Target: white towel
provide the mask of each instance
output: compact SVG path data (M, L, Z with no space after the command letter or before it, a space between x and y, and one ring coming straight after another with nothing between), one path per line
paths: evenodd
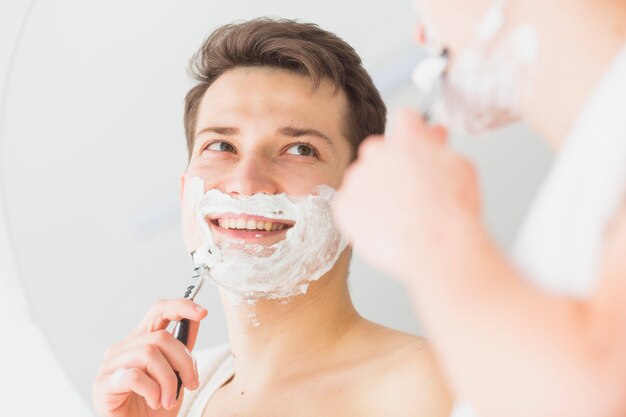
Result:
M514 262L533 283L552 293L574 296L587 296L596 283L605 230L608 223L624 200L626 192L626 47L624 47L598 84L558 155L548 177L543 186L522 227L514 251ZM453 417L469 417L475 415L467 404L456 407L453 413Z

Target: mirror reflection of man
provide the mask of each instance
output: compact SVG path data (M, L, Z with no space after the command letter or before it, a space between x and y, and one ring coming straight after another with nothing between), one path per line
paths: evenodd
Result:
M451 128L472 127L485 130L523 119L545 137L557 153L557 160L521 233L513 263L504 256L488 234L481 217L477 175L471 163L446 145L446 128L427 124L410 110L399 114L394 132L385 139L376 136L362 143L357 161L347 174L336 212L337 221L352 238L365 259L404 282L434 344L457 396L468 400L480 415L513 417L596 416L626 416L626 182L626 3L622 1L523 0L493 1L418 0L429 28L418 27L418 40L430 42L428 34L436 34L436 43L449 49L451 62L443 87L437 117ZM392 213L386 222L363 227L364 222L381 213ZM380 196L373 203L369 195Z

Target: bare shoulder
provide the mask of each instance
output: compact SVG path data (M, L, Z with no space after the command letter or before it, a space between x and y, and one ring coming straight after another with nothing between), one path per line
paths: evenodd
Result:
M376 335L378 346L373 360L372 375L376 383L370 385L374 392L370 393L368 403L372 415L416 416L443 417L449 416L452 405L452 398L444 377L431 346L425 338L386 328L382 327L372 330Z
M396 407L393 415L445 417L450 415L452 404L452 398L444 376L436 357L427 340L420 338L389 356L388 371L381 379L381 397L386 399L386 407Z

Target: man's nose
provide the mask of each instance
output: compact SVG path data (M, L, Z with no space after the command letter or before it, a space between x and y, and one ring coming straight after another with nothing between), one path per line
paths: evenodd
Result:
M250 155L241 158L230 172L223 184L225 192L234 195L243 195L248 196L257 193L275 194L278 193L278 185L272 173L272 163L261 155Z

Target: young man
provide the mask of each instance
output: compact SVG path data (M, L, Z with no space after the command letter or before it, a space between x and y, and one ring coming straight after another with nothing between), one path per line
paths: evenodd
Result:
M451 402L433 357L424 339L379 326L359 316L351 302L347 282L351 248L342 249L326 267L327 271L317 280L308 269L299 278L309 286L299 294L283 298L257 296L243 302L231 296L235 280L245 282L246 276L226 277L219 282L228 323L230 345L198 354L198 367L186 348L164 330L170 321L186 318L199 323L208 312L188 300L168 300L157 303L128 339L109 348L94 385L94 404L101 416L222 416L226 415L285 416L383 416L446 416ZM386 108L355 51L340 39L314 25L282 20L260 19L219 28L206 41L195 57L192 68L199 82L187 95L185 113L189 163L181 189L200 178L205 191L218 192L223 198L244 201L254 198L312 198L319 186L338 188L362 138L384 131ZM273 249L287 238L291 224L277 224L271 219L231 212L203 218L215 241L224 245L235 242ZM185 237L189 251L197 250L194 210L183 201ZM185 387L197 393L187 393L184 406L176 396L176 369ZM188 348L192 350L198 331L197 323L192 329ZM328 215L328 221L313 232L335 229ZM296 254L304 263L311 255L305 252ZM285 247L286 253L291 257L293 248ZM269 281L285 278L270 275ZM370 221L385 221L381 216Z

